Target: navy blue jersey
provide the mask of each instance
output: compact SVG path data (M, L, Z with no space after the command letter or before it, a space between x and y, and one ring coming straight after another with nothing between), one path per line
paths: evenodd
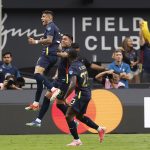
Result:
M44 46L43 51L43 53L41 54L46 55L56 55L56 52L58 48L60 41L60 33L58 27L53 23L55 22L50 22L46 27L45 34L44 32L44 36L45 40L48 36L52 36L53 38L52 43L49 45Z
M85 65L84 65L78 60L77 60L73 62L69 68L69 78L73 77L71 76L76 76L77 78L76 88L75 90L78 95L90 97L91 95L91 90L88 83L88 73L86 68Z
M69 66L68 58L61 58L58 66L58 79L66 83L70 83L69 82L68 74ZM67 49L63 49L64 52L69 52L70 48L65 48Z
M4 64L0 66L0 83L2 83L6 77L6 76L10 75L14 75L16 78L20 77L20 73L17 68L11 65L8 65Z

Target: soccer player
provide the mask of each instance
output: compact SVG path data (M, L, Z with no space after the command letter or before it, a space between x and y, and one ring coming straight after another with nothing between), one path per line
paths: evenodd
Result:
M69 60L71 64L69 68L70 84L68 89L64 97L64 100L69 96L71 92L75 89L76 96L73 99L71 103L70 103L66 113L66 118L71 134L72 135L74 139L68 146L77 146L82 145L82 143L78 135L76 125L74 121L74 119L75 115L77 119L81 121L81 122L94 129L97 130L100 138L100 142L102 142L104 137L106 128L104 127L99 126L95 123L88 117L84 115L86 112L87 107L89 102L91 99L91 90L89 86L88 85L88 75L86 67L78 60L77 59L77 51L73 49L71 50L70 50L68 54L69 56Z
M71 45L73 41L73 37L72 36L68 34L64 34L62 37L61 42L62 51L61 51L56 54L61 58L58 67L58 79L51 83L51 87L55 87L60 89L60 90L56 90L53 94L53 97L52 94L52 90L48 90L45 96L44 97L43 103L40 110L38 117L33 121L30 123L26 123L27 127L28 126L40 127L41 126L41 122L43 118L49 107L50 103L50 99L53 100L57 97L56 102L57 107L65 116L67 109L67 107L64 101L64 96L68 88L69 83L68 72L69 66L68 57L68 53L70 49ZM59 91L61 90L61 92Z
M52 11L46 10L42 12L42 15L41 20L44 27L46 28L44 33L44 37L39 39L40 40L36 40L33 38L29 37L28 40L29 44L35 45L36 44L41 44L43 45L42 54L40 58L38 60L35 69L34 76L37 82L37 90L35 96L35 98L34 103L24 109L29 110L38 110L39 108L39 102L43 89L43 83L49 90L51 87L51 86L49 82L45 76L43 75L44 71L48 68L52 68L57 61L57 50L59 46L60 42L60 35L58 27L54 24L53 19L54 16Z
M3 61L1 65L0 66L0 83L4 83L3 82L8 75L12 75L16 78L21 77L19 70L14 66L12 64L13 56L12 58L12 53L10 52L5 52L2 56Z

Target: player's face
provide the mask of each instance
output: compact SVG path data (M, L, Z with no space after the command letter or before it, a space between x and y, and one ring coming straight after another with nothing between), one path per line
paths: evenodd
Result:
M42 25L45 26L51 21L52 17L51 15L46 14L42 14L41 21L42 21Z
M63 36L61 40L61 44L62 48L66 48L71 46L72 42L68 36Z
M8 54L9 55L5 55L3 58L3 62L6 64L10 64L12 61L12 57Z
M127 46L131 48L133 47L133 41L130 39L128 39L127 42Z
M114 57L115 61L120 62L122 61L123 57L122 53L120 52L118 52L114 54Z

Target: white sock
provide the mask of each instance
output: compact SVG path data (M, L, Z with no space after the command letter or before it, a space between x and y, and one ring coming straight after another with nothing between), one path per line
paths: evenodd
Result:
M100 125L97 130L98 131L100 131L102 128Z
M39 104L39 102L34 101L33 104L34 106L38 106Z
M53 92L58 88L53 87L51 88L51 92Z
M79 139L75 139L75 141L79 142L81 140Z
M38 117L35 121L38 121L36 122L41 123L41 121Z

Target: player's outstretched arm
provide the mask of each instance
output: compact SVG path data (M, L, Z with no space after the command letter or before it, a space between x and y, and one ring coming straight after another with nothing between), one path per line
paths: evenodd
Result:
M52 44L53 36L48 36L46 39L42 38L38 39L40 40L35 40L34 38L30 37L28 37L28 43L34 45L38 44L47 45L51 45Z

